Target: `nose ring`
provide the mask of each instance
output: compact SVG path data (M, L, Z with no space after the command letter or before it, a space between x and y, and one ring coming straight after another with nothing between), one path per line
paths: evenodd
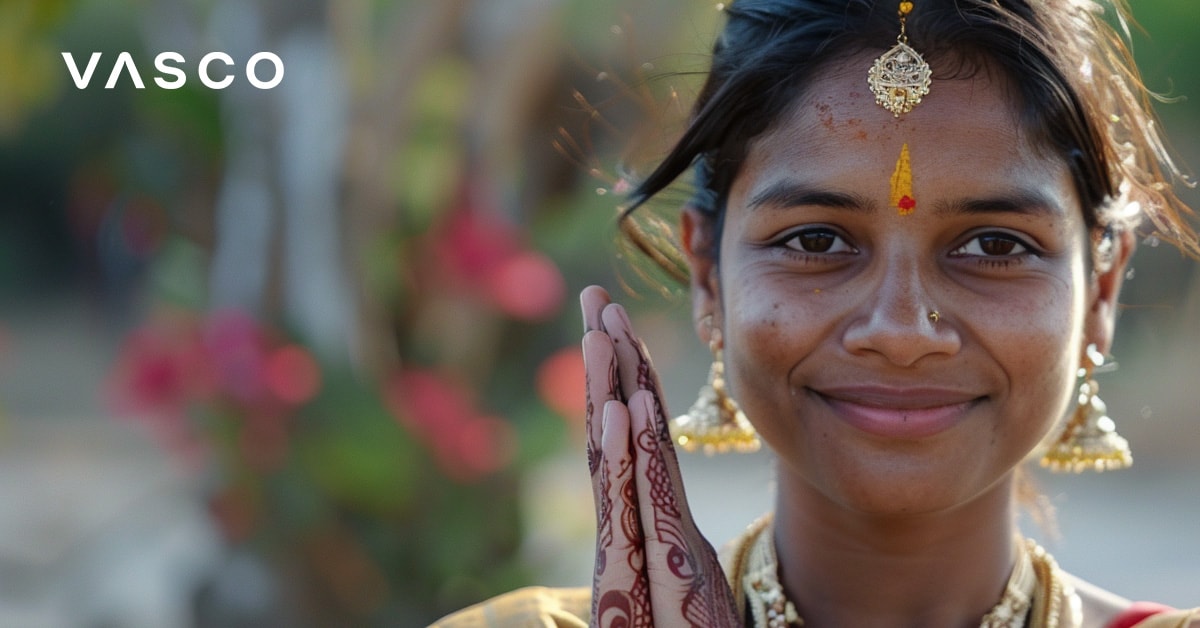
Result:
M933 323L938 323L941 317L940 313L936 310L932 310L928 315L928 319Z

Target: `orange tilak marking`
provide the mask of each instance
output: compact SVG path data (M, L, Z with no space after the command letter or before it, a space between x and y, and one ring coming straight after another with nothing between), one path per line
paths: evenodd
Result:
M900 215L909 215L915 210L916 204L912 189L912 173L908 146L905 142L902 149L891 178L891 190L890 201L892 205L898 209Z

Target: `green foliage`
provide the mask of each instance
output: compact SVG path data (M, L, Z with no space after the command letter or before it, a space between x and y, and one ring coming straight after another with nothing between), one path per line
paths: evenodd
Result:
M251 299L254 315L215 308L210 265L222 246L215 219L226 163L244 128L275 138L291 119L232 120L232 93L209 90L194 79L196 50L186 50L190 81L180 90L155 87L151 61L163 43L146 38L161 17L146 0L0 0L0 140L0 174L13 214L34 219L0 234L0 294L23 295L22 278L37 268L36 281L57 286L74 271L94 282L99 294L139 309L111 371L115 415L142 421L169 451L210 479L202 496L229 544L258 554L305 606L299 613L327 625L413 625L533 580L520 551L530 523L521 518L525 476L577 437L582 419L582 377L548 378L541 369L553 356L577 367L579 325L572 295L589 282L613 285L614 156L629 138L605 135L575 155L556 154L551 144L565 132L586 145L573 95L589 62L564 54L562 38L585 43L571 49L589 56L623 43L594 23L617 16L613 4L573 1L541 23L550 34L467 19L419 21L442 5L418 2L329 3L328 30L338 37L348 82L347 146L328 149L370 158L338 164L338 232L347 266L336 269L363 316L356 337L367 356L353 364L320 354L318 344L290 327L281 272L287 240L282 231L260 234L271 250L263 255L268 285ZM81 64L95 51L104 55L87 90L74 87L59 52L70 50ZM118 52L132 53L147 89L135 89L126 75L113 90L103 88ZM554 46L512 63L506 46L485 48L509 32ZM603 114L613 129L627 128L638 104L626 103ZM405 63L387 56L400 48L426 60L407 74L388 74ZM185 19L209 20L212 2L181 2ZM221 48L221 41L197 22L198 47ZM270 162L260 181L268 190L279 183ZM272 230L313 228L279 219ZM398 82L394 102L376 92ZM412 23L444 32L409 32ZM348 164L380 173L371 180ZM273 12L263 28L281 29ZM657 24L676 10L655 10ZM260 146L272 160L277 143Z

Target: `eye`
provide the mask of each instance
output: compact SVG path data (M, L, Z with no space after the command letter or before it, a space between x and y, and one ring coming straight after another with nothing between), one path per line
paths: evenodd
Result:
M794 232L784 240L783 244L789 248L806 253L840 253L855 252L855 249L833 230L828 228L810 228L798 232Z
M1023 241L1014 236L1001 233L985 233L975 237L951 252L952 256L1003 257L1023 255L1032 251Z

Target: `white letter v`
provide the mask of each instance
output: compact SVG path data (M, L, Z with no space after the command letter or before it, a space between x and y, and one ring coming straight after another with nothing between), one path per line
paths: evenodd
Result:
M83 89L87 87L101 56L101 52L93 52L90 58L84 74L80 76L79 70L71 52L61 52L62 55L77 89Z

